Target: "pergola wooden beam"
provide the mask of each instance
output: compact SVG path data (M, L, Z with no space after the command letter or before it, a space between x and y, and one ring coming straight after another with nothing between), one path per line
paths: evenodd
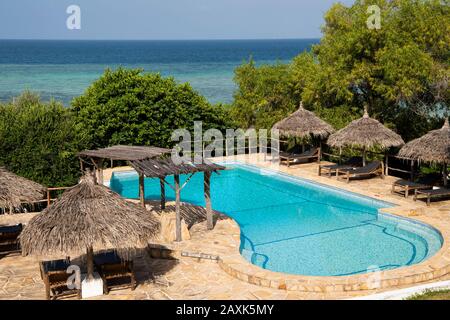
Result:
M161 210L164 210L165 208L166 201L165 194L165 180L160 178L160 185L161 201Z
M205 203L207 218L207 226L208 230L212 230L214 227L212 209L211 203L210 188L210 182L211 172L207 171L205 172L204 173L204 191Z
M195 173L202 172L204 173L204 192L206 207L207 226L210 231L214 228L210 186L211 174L227 168L223 166L212 163L195 164L193 163L175 164L171 159L146 159L144 160L130 161L131 166L137 171L140 177L143 176L151 178L159 178L161 189L161 208L165 208L165 184L167 184L175 191L176 199L176 241L182 241L181 226L181 191L186 185ZM190 177L180 186L180 174L190 174ZM173 186L168 183L165 178L174 175L175 185Z
M133 146L117 145L111 147L94 150L85 150L79 153L81 171L84 171L83 158L86 158L90 160L96 169L97 183L99 184L103 184L103 164L105 159L109 159L112 165L114 160L131 162L130 161L140 160L162 156L170 153L171 149L168 149L150 146ZM140 192L144 184L142 181L142 186L140 183ZM145 206L144 200L140 202ZM141 195L145 195L143 191Z
M145 177L143 174L139 174L139 194L140 202L141 206L145 208Z
M181 198L180 191L181 193L180 186L180 179L179 175L175 175L174 177L175 183L176 204L176 240L177 242L182 241L181 222Z
M101 149L93 150L85 150L78 153L79 157L106 159L124 161L129 161L142 160L148 158L152 158L160 156L166 154L170 154L171 150L169 149L162 148L150 146L131 146L118 145L110 147Z

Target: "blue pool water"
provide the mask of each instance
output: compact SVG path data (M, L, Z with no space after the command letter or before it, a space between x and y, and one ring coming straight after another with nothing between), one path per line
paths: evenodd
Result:
M230 169L212 177L211 188L213 209L223 212L237 221L241 229L241 254L250 262L262 268L285 273L316 276L342 276L369 272L378 268L382 270L392 269L419 263L435 254L442 247L442 238L436 230L420 223L383 214L378 214L378 209L393 206L388 203L346 192L292 177L267 171L244 165L231 164ZM113 173L110 183L111 188L126 198L138 198L138 178L135 172ZM204 206L203 189L203 176L197 173L181 192L182 201ZM146 179L145 192L147 199L160 199L159 181L152 179ZM166 187L167 197L174 200L174 192Z

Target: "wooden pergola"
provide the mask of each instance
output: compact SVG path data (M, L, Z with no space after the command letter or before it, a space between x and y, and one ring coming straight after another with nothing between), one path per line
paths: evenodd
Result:
M180 210L181 202L181 191L191 179L194 174L200 172L204 173L204 189L207 217L207 226L210 231L214 227L210 193L210 181L212 173L227 169L225 167L216 164L210 163L195 164L191 163L175 164L170 158L164 157L171 153L170 149L148 146L130 146L118 145L102 149L81 151L78 155L80 159L81 170L84 171L84 164L88 158L96 169L97 181L98 184L103 184L103 164L106 159L113 161L125 161L136 170L139 176L139 197L141 205L145 208L145 177L152 178L159 178L160 182L161 196L161 209L164 210L166 201L165 190L165 185L167 185L175 191L176 199L176 240L181 242L181 214ZM184 174L189 175L188 179L180 187L180 175ZM174 175L174 185L168 183L166 177Z
M128 162L150 158L160 157L171 153L171 149L168 149L150 146L133 146L118 145L110 147L94 150L86 150L79 153L78 154L80 161L81 170L84 171L84 159L89 159L96 169L97 175L97 183L103 184L103 164L106 159L113 161L126 161Z
M165 184L174 190L176 203L176 241L182 241L181 228L181 191L195 174L201 172L204 174L204 192L206 208L207 228L211 231L214 227L210 191L210 182L211 174L227 168L223 166L212 163L206 163L198 164L190 163L176 164L170 159L146 159L142 160L130 161L131 166L137 171L140 177L139 186L140 201L144 205L145 197L144 191L145 189L144 177L160 179L161 193L161 208L165 209ZM180 174L190 175L184 183L180 187ZM167 176L174 176L174 186L167 182Z

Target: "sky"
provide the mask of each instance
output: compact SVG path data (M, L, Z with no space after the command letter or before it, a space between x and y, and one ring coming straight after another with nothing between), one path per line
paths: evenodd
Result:
M317 38L321 36L320 28L323 23L323 15L336 0L0 0L0 39L65 39L108 40L112 39L129 40L143 39L148 40L226 39L277 39L300 38ZM81 12L80 29L67 29L66 21L70 15L66 11L70 5L78 5ZM354 0L339 0L349 6Z

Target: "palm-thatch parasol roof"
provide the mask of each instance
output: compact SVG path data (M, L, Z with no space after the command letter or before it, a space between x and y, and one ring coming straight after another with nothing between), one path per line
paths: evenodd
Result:
M124 200L121 196L102 185L95 185L93 175L87 174L81 179L79 184L68 190L53 204L31 220L25 227L20 237L21 246L23 254L51 255L56 254L64 255L79 254L87 250L88 254L88 273L92 274L89 269L90 264L92 264L92 253L94 249L113 249L124 252L130 249L146 247L159 230L159 223L151 213L137 205Z
M321 138L322 139L326 139L330 134L334 132L333 127L318 117L312 112L307 110L303 106L302 102L299 109L291 115L275 124L273 128L279 130L281 135L287 137L308 138L312 136Z
M43 186L37 183L17 175L9 171L2 167L0 167L0 207L5 208L13 207L15 208L20 207L22 203L32 203L44 199L46 188Z
M353 121L346 127L331 135L326 143L332 147L342 148L343 147L354 147L361 148L366 150L375 147L379 147L383 149L388 149L392 147L399 147L405 144L401 136L386 127L375 119L369 117L367 108L365 108L364 116L361 118Z
M402 157L414 160L427 162L449 164L450 162L450 128L448 118L445 121L444 126L440 129L431 131L427 134L406 144L399 152L399 156Z

